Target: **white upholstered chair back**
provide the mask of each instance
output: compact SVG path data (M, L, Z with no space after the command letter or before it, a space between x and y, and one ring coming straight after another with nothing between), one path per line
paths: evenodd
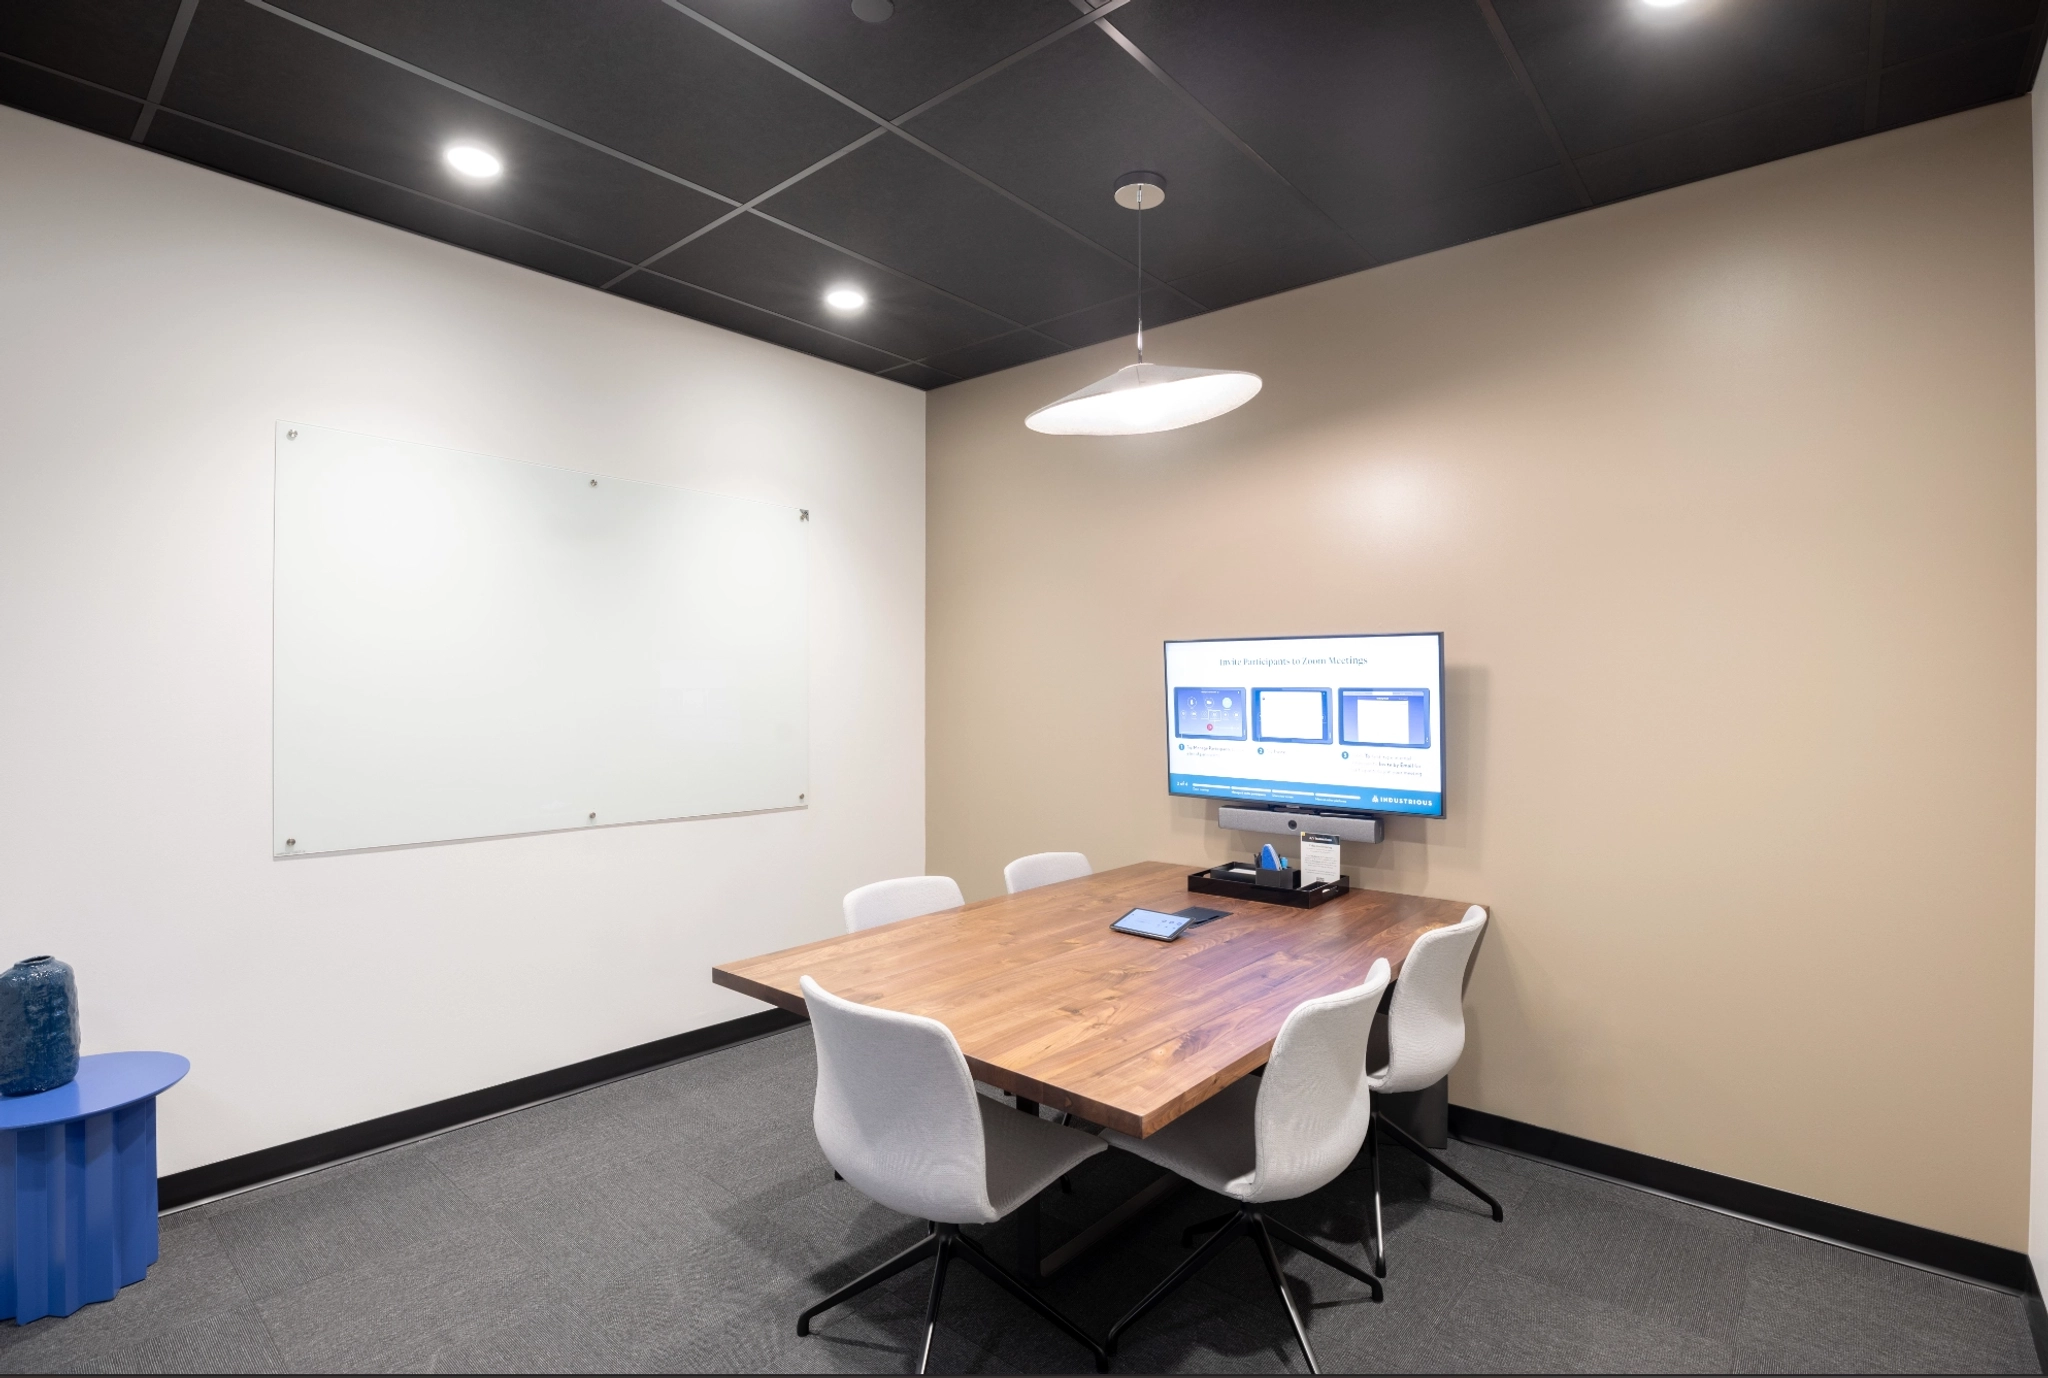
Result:
M960 906L965 903L962 891L952 878L943 876L914 876L879 881L848 892L842 901L847 930L851 932Z
M1087 857L1081 852L1043 852L1018 858L1005 867L1004 876L1008 893L1013 894L1029 889L1091 875L1092 868Z
M1374 1079L1374 1089L1383 1094L1409 1093L1432 1085L1450 1072L1460 1058L1466 1037L1462 1005L1464 976L1472 951L1487 922L1487 910L1473 904L1457 925L1430 931L1413 944L1391 998L1388 1014L1388 1065Z
M1278 1035L1259 1087L1254 1118L1256 1166L1239 1199L1252 1202L1293 1199L1322 1187L1345 1170L1361 1149L1370 1120L1370 1093L1367 1080L1367 1049L1373 1021L1391 973L1383 958L1375 962L1362 985L1302 1003L1291 1012Z
M865 1006L840 998L803 975L801 985L814 1033L818 1065L813 1124L820 1146L836 1171L857 1189L884 1206L918 1218L952 1224L992 1222L999 1218L989 1198L983 1123L966 1061L947 1026L930 1018Z

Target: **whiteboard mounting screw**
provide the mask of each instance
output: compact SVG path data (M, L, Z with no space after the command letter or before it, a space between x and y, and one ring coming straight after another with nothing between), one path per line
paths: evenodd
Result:
M588 816L589 820L594 820L597 816L594 811L590 812Z
M598 486L598 481L594 478L589 481L589 486Z
M295 838L287 838L284 845L291 846L295 845Z
M806 795L800 792L799 796L799 800L802 801L806 799Z
M799 517L800 521L808 522L810 518L809 509L800 509Z
M296 429L289 429L287 433L288 440L296 440L298 433Z

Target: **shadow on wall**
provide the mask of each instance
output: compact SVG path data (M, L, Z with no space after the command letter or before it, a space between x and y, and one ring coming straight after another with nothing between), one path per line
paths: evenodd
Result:
M1432 868L1455 875L1482 874L1484 858L1482 823L1491 670L1481 665L1446 665L1444 701L1445 769L1445 817L1439 820L1386 814L1381 844L1345 844L1345 869L1356 886L1427 895Z

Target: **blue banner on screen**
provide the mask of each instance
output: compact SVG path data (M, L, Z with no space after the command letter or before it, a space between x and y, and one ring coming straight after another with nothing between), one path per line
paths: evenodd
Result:
M1169 642L1165 647L1170 792L1181 795L1363 812L1443 816L1442 637L1437 633Z
M1170 777L1170 792L1175 794L1364 811L1413 813L1434 816L1441 814L1441 794L1403 793L1366 789L1346 790L1305 782L1273 781L1251 781L1221 777L1175 775Z

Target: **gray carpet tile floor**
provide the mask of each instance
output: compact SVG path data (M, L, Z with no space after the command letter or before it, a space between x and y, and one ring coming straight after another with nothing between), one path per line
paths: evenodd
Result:
M814 1058L802 1027L164 1218L161 1259L145 1281L69 1317L0 1327L0 1371L902 1371L912 1364L930 1270L924 1265L822 1317L809 1339L793 1332L799 1309L917 1239L923 1229L834 1180L809 1128ZM1502 1198L1506 1222L1396 1148L1385 1155L1390 1268L1383 1305L1336 1271L1281 1249L1326 1372L2038 1372L2019 1298L1480 1147L1453 1142L1447 1157ZM1239 1243L1125 1338L1116 1368L1129 1372L1301 1371L1304 1365L1252 1246ZM1181 1229L1224 1208L1222 1198L1185 1186L1046 1286L1046 1296L1097 1335L1183 1257ZM950 1273L933 1371L1070 1372L1089 1368L1084 1352L969 1269ZM1049 1249L1155 1177L1153 1168L1111 1151L1076 1171L1073 1194L1047 1193L1043 1241ZM1324 1190L1272 1213L1356 1261L1369 1188L1362 1163ZM1015 1242L1006 1223L979 1233L1007 1261Z

